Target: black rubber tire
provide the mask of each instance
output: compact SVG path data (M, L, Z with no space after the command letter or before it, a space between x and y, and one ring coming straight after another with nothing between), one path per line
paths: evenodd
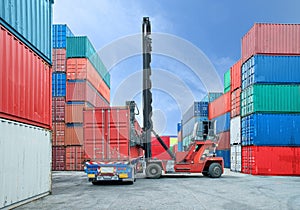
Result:
M92 181L92 184L95 185L99 185L99 182Z
M146 169L146 177L148 178L157 179L161 177L162 171L161 166L157 164L151 163L153 164L149 164Z
M209 173L207 172L202 172L203 176L204 176L208 177L209 175Z
M215 178L219 178L222 174L222 168L220 164L218 163L212 163L209 167L209 173L210 177Z

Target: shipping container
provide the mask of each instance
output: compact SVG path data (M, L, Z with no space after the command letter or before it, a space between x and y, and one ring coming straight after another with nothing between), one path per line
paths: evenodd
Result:
M76 80L70 80L68 81L67 82L67 89L66 100L67 102L72 101L72 102L77 101L84 101L89 103L93 106L98 107L102 107L109 106L109 102L104 98L97 91L88 81Z
M62 146L53 146L52 149L52 170L55 171L64 171L67 169L65 168L66 162L66 147Z
M42 1L28 0L24 1L20 0L0 0L0 24L4 26L12 33L27 46L46 61L49 65L51 62L51 36L52 14L52 8L53 0L46 0Z
M179 141L178 144L178 151L181 152L183 151L183 148L182 141Z
M230 162L231 166L231 168L230 166L231 171L237 172L241 172L242 170L242 148L240 144L236 145L231 145L231 151L230 149L231 158Z
M300 114L253 114L246 117L242 118L241 130L242 140L242 145L270 146L300 146Z
M255 23L253 27L246 33L242 39L242 59L243 63L252 56L256 54L268 54L272 55L276 54L285 55L300 55L300 24L275 24L259 23Z
M170 136L170 147L178 144L178 140L177 136Z
M182 123L184 124L188 122L191 118L196 117L203 117L204 119L208 117L208 102L204 102L198 101L200 102L194 102L183 115L182 118Z
M80 102L76 103L72 102L67 102L65 108L66 112L65 116L66 116L65 122L68 123L83 123L83 112L84 108L90 107L92 106L85 102Z
M180 132L181 131L182 123L180 122L181 123L177 123L177 132Z
M84 36L76 36L74 37L67 37L67 58L88 58L91 63L99 74L100 74L104 81L110 89L110 75L100 58L93 46L89 40L88 37Z
M86 158L95 161L110 161L108 162L128 160L132 158L136 158L140 156L140 151L138 147L136 147L135 134L136 136L136 130L141 130L141 129L136 120L135 126L140 128L132 130L132 127L130 121L130 112L129 107L117 107L95 108L84 109L84 146Z
M53 124L52 142L52 145L55 146L61 146L65 145L65 123L63 122L56 122L54 123Z
M231 92L241 87L241 72L242 60L240 60L236 62L230 69L230 74L231 88Z
M88 80L95 89L109 102L110 102L110 89L106 84L99 74L87 58L71 58L67 59L67 79L70 80Z
M209 103L208 108L208 119L210 120L217 117L222 115L228 112L230 112L231 108L231 93L229 92L227 92L215 100L213 102Z
M241 144L241 118L240 116L236 116L238 117L231 118L230 123L230 143L231 145L236 144Z
M232 118L240 115L240 100L241 88L239 88L237 89L232 92L231 93L231 116Z
M53 73L52 76L52 97L65 97L66 95L66 74L64 73Z
M222 157L224 161L224 168L228 168L232 167L230 165L230 157L231 159L230 154L230 149L226 149L228 150L216 150L216 156L218 157Z
M67 146L66 149L66 160L65 169L68 171L83 171L84 161L84 150L82 146Z
M53 41L52 48L66 48L66 37L70 37L75 36L66 24L55 24L53 25L52 26L52 39Z
M210 92L200 101L203 102L207 102L211 103L212 102L216 99L223 95L223 93L221 92Z
M52 49L52 68L53 72L66 72L67 67L66 64L66 49Z
M277 56L259 55L253 55L248 61L243 64L242 69L242 88L244 89L251 85L256 83L285 84L296 83L300 84L300 71L299 73L300 65L300 56L283 56L275 55Z
M81 124L66 124L65 131L65 145L75 146L82 145L84 144L83 139L83 125Z
M215 129L215 133L218 134L222 132L229 131L230 129L230 112L229 112L225 113L225 114L213 119L214 124L213 128Z
M257 112L266 113L300 113L300 85L271 85L255 84L242 91L241 96L241 116L243 117L250 114Z
M0 24L0 55L1 59L0 66L1 71L0 72L0 117L46 128L50 129L52 124L51 99L51 67L42 59L3 27Z
M178 139L178 142L182 142L182 131L179 131L177 135Z
M52 100L52 118L53 122L65 122L65 97L53 97Z
M217 150L226 150L230 149L230 132L228 131L224 131L226 132L222 132L218 134L217 146Z
M229 70L225 72L224 77L224 93L226 93L230 91L231 89L231 77L230 72L231 74L230 68Z
M1 161L0 164L1 171L0 176L0 208L6 207L10 209L14 207L36 199L49 194L51 190L51 132L45 129L27 124L20 123L15 121L11 121L1 118L0 121L0 157Z
M247 174L258 175L277 175L300 176L300 147L281 147L259 146L247 146L242 148L242 172Z

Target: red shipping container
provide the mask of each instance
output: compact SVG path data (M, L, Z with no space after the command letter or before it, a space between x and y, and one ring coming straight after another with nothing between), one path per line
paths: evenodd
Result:
M219 133L217 150L226 150L230 149L230 132L228 131L220 133Z
M258 146L243 146L242 149L242 172L245 173L255 175L289 175L296 176L294 175L300 176L300 147L280 147Z
M97 91L90 83L86 81L82 82L73 82L67 81L66 92L67 90L66 97L66 101L83 101L88 102L93 106L98 107L102 107L109 106L109 104Z
M84 104L66 104L65 109L66 114L65 115L65 122L68 123L83 123L83 112L84 108L85 108L89 107L87 103L82 103Z
M79 124L80 125L74 124L76 125L71 125L67 124L65 128L65 145L69 145L73 146L78 145L83 145L83 126Z
M159 158L159 157L164 159L165 160L171 158L156 138L157 137L152 137L151 142L151 147L152 157L155 158ZM170 148L170 136L161 136L161 138L168 148Z
M52 49L52 66L53 72L66 72L66 49L62 49L64 48L60 49Z
M88 80L96 89L107 101L109 104L110 100L110 89L106 84L99 74L87 58L68 58L67 61L67 79L70 80Z
M234 64L230 69L231 72L230 73L231 87L231 91L233 91L241 87L241 72L242 60L240 60Z
M52 104L51 85L51 68L47 63L24 44L10 33L2 26L0 24L0 56L1 60L0 65L0 82L1 80L0 89L0 117L25 123L49 129L51 129L52 121L51 102Z
M141 155L140 153L133 143L130 138L130 114L129 107L104 107L102 108L90 108L84 110L84 145L86 158L91 160L98 161L117 161L128 160L131 158L135 158ZM136 124L139 128L138 130L142 129Z
M231 118L233 118L240 115L240 100L241 88L240 88L236 90L231 93Z
M52 118L53 122L64 122L65 120L65 97L53 97L52 100Z
M53 124L53 132L52 145L55 146L60 146L65 145L65 124L62 122L56 122L54 123Z
M83 154L84 150L82 146L67 146L66 149L66 170L69 171L82 171L83 169L84 163L84 161L85 163Z
M209 103L208 108L208 119L211 120L226 113L226 112L230 112L231 106L231 92L229 91L213 101L214 102Z
M252 56L256 54L270 54L291 55L300 55L300 24L276 24L256 23L244 36L242 39L242 61L243 63Z
M52 170L55 171L63 171L67 168L65 168L66 158L66 148L63 146L53 146L52 149Z

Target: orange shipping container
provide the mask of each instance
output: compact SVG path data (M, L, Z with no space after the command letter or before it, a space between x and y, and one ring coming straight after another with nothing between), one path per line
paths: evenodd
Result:
M87 58L68 58L67 61L67 79L70 80L88 80L104 98L109 102L110 102L110 90L109 88L99 74L92 65Z
M228 131L224 132L217 134L219 135L218 142L217 150L226 150L230 149L230 132Z
M82 171L83 169L84 158L83 157L83 147L81 146L67 146L66 149L66 163L65 167L67 171Z
M239 116L240 114L240 100L241 88L240 88L236 90L231 93L231 118L236 117L234 116Z
M211 120L226 113L226 112L230 112L231 106L231 96L230 98L231 92L229 91L213 101L214 102L209 103L208 108L208 119Z
M65 124L62 122L55 122L57 123L53 123L53 131L52 146L63 146L65 143Z
M52 62L53 72L65 72L66 70L66 49L52 49Z
M230 69L231 73L230 71L231 83L231 91L233 91L241 87L241 70L242 60L240 60L234 64Z
M92 107L88 105L88 103L83 102L80 104L66 104L65 109L65 122L68 123L83 123L83 108Z
M73 146L78 145L83 145L83 126L81 125L66 125L65 130L65 145L71 145Z

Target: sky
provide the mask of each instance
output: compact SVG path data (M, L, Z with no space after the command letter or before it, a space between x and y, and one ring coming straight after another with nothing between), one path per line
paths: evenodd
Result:
M78 0L55 0L53 7L53 24L67 24L74 34L88 36L111 74L111 105L124 105L126 100L135 100L142 114L142 76L141 39L142 19L145 15L150 18L152 30L152 59L151 66L152 70L153 114L154 129L161 135L177 135L177 124L187 109L195 101L199 101L209 92L222 91L223 75L241 56L241 39L256 22L271 23L300 23L300 0L253 0L249 1L233 0L185 0L151 0L147 1L129 0L90 0L86 1ZM137 118L142 126L142 118L141 113Z

